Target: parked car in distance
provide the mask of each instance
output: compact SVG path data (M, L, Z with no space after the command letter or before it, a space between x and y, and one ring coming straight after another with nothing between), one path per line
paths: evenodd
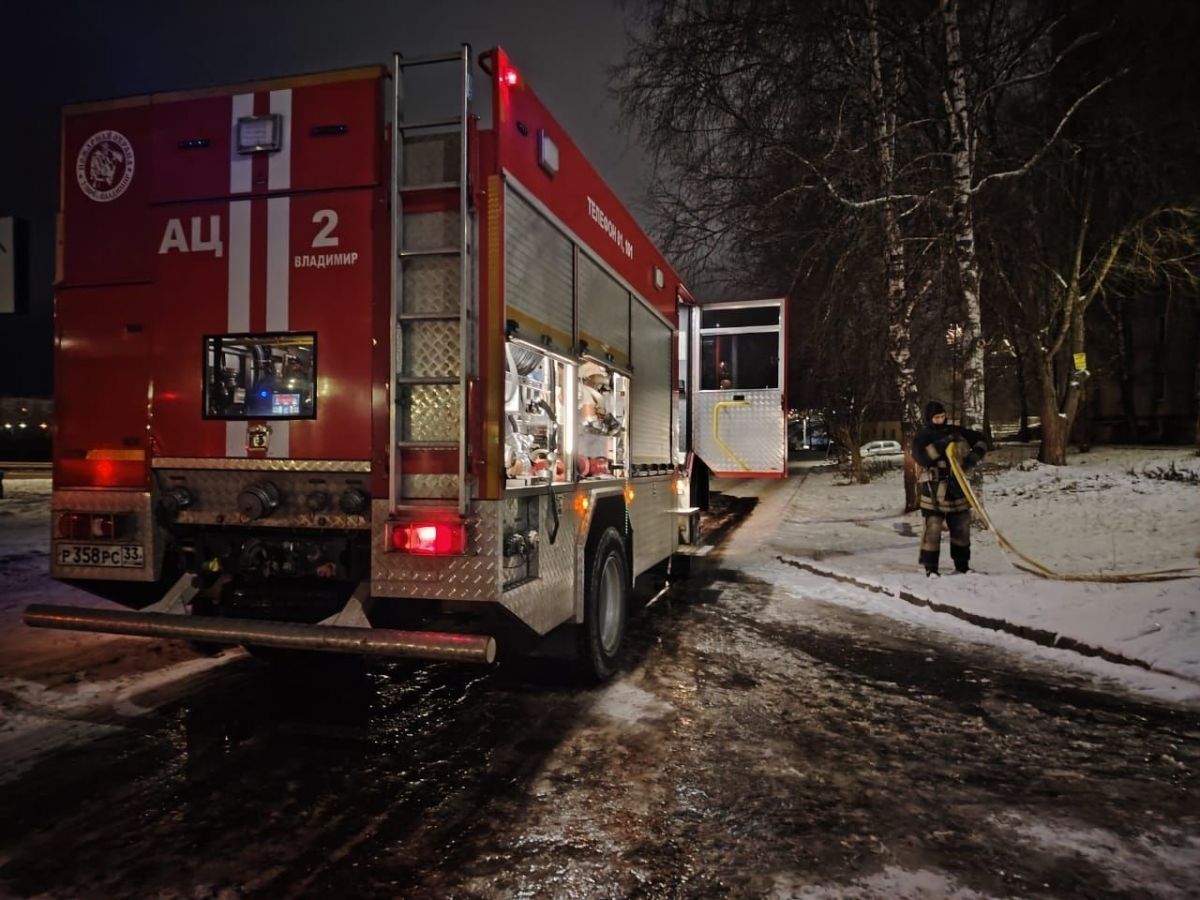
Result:
M903 457L903 449L898 441L890 440L878 440L869 442L861 446L860 454L863 459L892 458Z

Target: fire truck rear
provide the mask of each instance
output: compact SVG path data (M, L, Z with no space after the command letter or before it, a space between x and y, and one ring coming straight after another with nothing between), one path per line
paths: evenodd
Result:
M689 503L687 417L698 371L700 324L678 331L694 314L686 288L499 48L473 59L467 46L452 54L246 85L74 106L65 110L56 317L56 405L51 573L132 608L120 611L41 605L26 609L28 625L186 639L209 644L491 662L498 644L521 651L560 626L574 627L580 663L596 679L611 675L620 656L633 580L697 542L697 510ZM488 128L470 108L481 73L492 103ZM742 394L725 415L753 407ZM776 394L785 379L777 358Z

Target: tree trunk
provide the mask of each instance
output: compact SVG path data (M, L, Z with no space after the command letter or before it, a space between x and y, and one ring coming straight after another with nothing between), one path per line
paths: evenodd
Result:
M1067 438L1069 431L1059 413L1057 382L1053 365L1051 360L1044 360L1040 366L1042 438L1038 458L1043 463L1060 466L1066 464Z
M963 372L963 425L981 428L985 420L984 354L981 326L980 288L981 280L974 233L972 193L973 159L973 135L967 93L966 75L957 16L957 0L940 0L947 64L947 86L944 98L949 128L953 192L953 223L954 243L964 307L963 339L967 355Z
M1140 443L1140 436L1137 423L1136 408L1131 362L1134 352L1132 336L1132 323L1128 306L1123 297L1117 297L1118 312L1114 317L1117 329L1118 364L1119 368L1118 374L1120 385L1122 414L1125 420L1126 433L1125 438L1129 443Z
M1044 360L1041 365L1042 401L1042 442L1038 459L1043 462L1054 465L1066 465L1067 448L1072 428L1084 396L1088 373L1076 371L1069 377L1061 404L1059 402L1055 368L1050 360Z
M1087 408L1087 385L1089 373L1086 368L1081 371L1078 366L1078 360L1086 358L1085 328L1082 316L1082 305L1077 305L1080 310L1073 325L1071 336L1072 361L1070 381L1068 386L1067 403L1071 406L1069 428L1075 431L1080 453L1084 453L1090 450L1091 432L1090 414Z
M1025 356L1020 347L1018 341L1012 341L1016 370L1020 410L1019 429L1017 435L1018 441L1027 442L1030 438L1029 415L1030 404L1029 399L1029 388L1025 370Z
M882 208L889 322L889 354L894 367L896 396L900 403L901 440L906 452L903 480L906 512L918 509L919 495L915 466L910 463L907 453L920 421L919 400L911 349L911 325L913 305L908 296L903 238L894 203L886 201ZM874 127L879 166L879 184L882 195L889 196L893 192L895 173L895 116L893 106L894 97L886 91L882 55L879 41L877 0L867 0L868 44L871 57L871 92L875 107Z
M1196 455L1200 457L1200 353L1198 353L1197 358L1194 382L1195 393L1196 419L1194 433L1194 438L1196 451Z

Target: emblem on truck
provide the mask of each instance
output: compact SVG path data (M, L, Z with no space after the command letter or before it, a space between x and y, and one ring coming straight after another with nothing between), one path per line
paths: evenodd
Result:
M132 180L135 167L135 157L133 147L127 138L119 132L111 130L103 130L94 134L84 142L78 154L75 169L78 183L84 194L95 202L107 202L117 199L125 192Z

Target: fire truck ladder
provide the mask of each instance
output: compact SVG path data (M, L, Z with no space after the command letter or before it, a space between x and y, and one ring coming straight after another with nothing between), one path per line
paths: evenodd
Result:
M392 313L392 368L391 441L389 481L391 510L451 498L447 476L403 471L402 461L424 452L432 458L451 452L457 453L457 503L460 516L469 512L470 492L467 439L468 387L472 369L470 353L474 328L468 171L468 131L470 98L470 46L465 44L455 53L405 59L399 52L393 56L391 309ZM450 115L411 119L405 117L404 73L417 67L442 71L453 66L458 76L457 109Z

